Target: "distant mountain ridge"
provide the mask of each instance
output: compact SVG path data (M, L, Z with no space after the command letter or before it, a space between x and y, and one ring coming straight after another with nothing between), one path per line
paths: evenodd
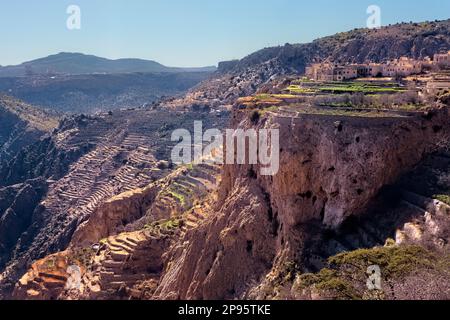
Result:
M0 67L0 77L16 77L43 74L66 74L77 75L101 73L111 74L124 73L168 73L191 72L214 72L217 68L213 66L196 68L182 68L168 67L152 60L134 59L121 59L113 60L91 55L87 55L80 53L71 53L63 52L23 63L19 65Z

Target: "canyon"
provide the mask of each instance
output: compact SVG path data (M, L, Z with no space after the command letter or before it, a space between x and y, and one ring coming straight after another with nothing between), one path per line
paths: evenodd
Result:
M2 143L0 170L0 292L2 298L23 299L312 299L449 299L450 183L450 107L447 91L428 100L425 106L393 105L383 108L338 103L323 105L304 94L286 93L287 88L304 85L299 78L315 59L332 57L350 62L380 61L408 56L417 58L450 49L449 21L419 24L402 24L375 30L361 29L318 40L312 43L264 49L241 60L219 64L219 71L181 96L166 98L139 108L84 115L46 115L47 126L36 128L22 114L49 112L6 97L1 109L8 117L9 129L0 132L1 141L14 141L24 126L33 130L20 144ZM171 161L171 151L178 142L171 139L173 130L185 128L192 132L195 121L202 121L204 129L278 130L280 137L280 166L276 175L261 175L261 164L216 164L208 162L178 165ZM383 272L383 292L371 292L366 288L367 268L378 264ZM11 111L11 105L22 105L27 112ZM337 99L339 94L327 94Z
M301 276L322 270L331 256L364 248L382 248L391 238L401 246L419 244L444 256L448 253L450 205L413 193L415 171L426 155L449 159L438 142L449 141L448 130L435 130L436 126L444 127L449 120L448 106L432 111L432 116L419 112L400 118L329 117L309 115L294 118L270 113L260 120L256 127L280 128L282 145L280 172L274 176L259 176L257 167L248 165L225 165L219 181L211 180L211 184L203 183L200 188L188 187L200 203L182 208L159 207L166 195L165 188L179 188L180 180L193 176L189 168L182 168L160 181L145 188L124 193L100 205L76 231L67 250L37 262L21 280L14 291L15 298L138 299L232 299L237 297L265 299L276 296L309 298L307 294L296 288L298 279L278 283L290 267ZM71 262L81 266L83 271L82 290L65 290L65 280L70 277L65 271ZM249 113L235 106L232 117L239 128L255 127L249 118ZM44 269L55 259L63 261L63 277L54 286L55 272ZM438 283L449 269L445 269L427 281ZM194 168L200 172L193 175L203 177L205 168ZM404 290L394 289L394 295L400 296ZM326 297L326 293L315 293L314 296ZM212 175L219 177L217 169ZM436 289L429 294L437 295ZM443 291L441 298L449 292ZM205 194L200 189L210 191Z

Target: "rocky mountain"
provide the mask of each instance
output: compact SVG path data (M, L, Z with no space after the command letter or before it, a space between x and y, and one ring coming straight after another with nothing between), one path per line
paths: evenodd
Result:
M79 53L67 53L63 52L54 55L26 62L16 66L10 66L0 67L0 77L16 77L51 74L51 75L60 74L71 75L94 74L99 73L103 74L126 73L134 73L138 72L142 73L183 72L211 72L215 71L215 67L194 68L177 68L167 67L154 61L139 59L122 59L112 60L91 55L87 55Z

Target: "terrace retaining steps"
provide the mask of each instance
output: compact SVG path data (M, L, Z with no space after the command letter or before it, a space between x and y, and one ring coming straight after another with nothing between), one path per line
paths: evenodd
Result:
M83 220L90 216L101 203L121 192L128 191L147 185L154 179L154 175L150 168L155 167L156 161L148 148L142 147L142 144L148 143L148 138L142 135L124 134L109 137L98 144L96 148L86 154L71 166L66 176L54 183L44 204L48 212L60 212L73 207L70 211L73 216L79 216ZM123 155L123 145L131 150L125 155L128 160L126 165L115 167L116 159L119 155ZM111 128L105 126L97 128L97 136ZM75 144L83 140L81 136L71 143ZM85 134L92 139L91 132Z
M156 237L148 231L139 231L141 232L126 233L115 236L108 237L105 242L106 247L95 265L97 271L89 278L94 279L91 292L98 294L102 293L107 295L108 290L113 290L112 294L114 295L118 289L130 290L143 281L157 277L157 273L149 272L149 260L155 252L154 244L161 240L164 243L165 236Z

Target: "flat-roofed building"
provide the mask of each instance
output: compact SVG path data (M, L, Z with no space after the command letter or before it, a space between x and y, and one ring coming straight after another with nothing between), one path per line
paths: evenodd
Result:
M343 81L365 77L395 77L399 76L404 77L422 73L425 65L431 61L429 60L417 60L406 57L402 57L399 59L393 60L383 64L377 63L353 64L339 64L328 62L312 64L306 68L306 76L312 80L319 81Z
M325 63L321 63L313 64L306 68L306 75L309 79L317 81L333 81L334 69L335 65L331 63L327 62L323 62Z
M448 53L435 54L433 60L434 64L441 66L450 66L450 51L446 52Z
M406 57L401 57L401 58L389 62L383 65L383 76L388 77L402 76L403 77L421 73L423 69L423 65L422 61L413 59Z
M342 81L354 79L358 77L358 70L356 66L357 65L346 65L348 66L335 67L333 70L333 80L336 81Z
M357 73L358 77L381 77L383 74L383 66L380 64L374 63L370 63L368 64L361 64L355 65L357 70Z

